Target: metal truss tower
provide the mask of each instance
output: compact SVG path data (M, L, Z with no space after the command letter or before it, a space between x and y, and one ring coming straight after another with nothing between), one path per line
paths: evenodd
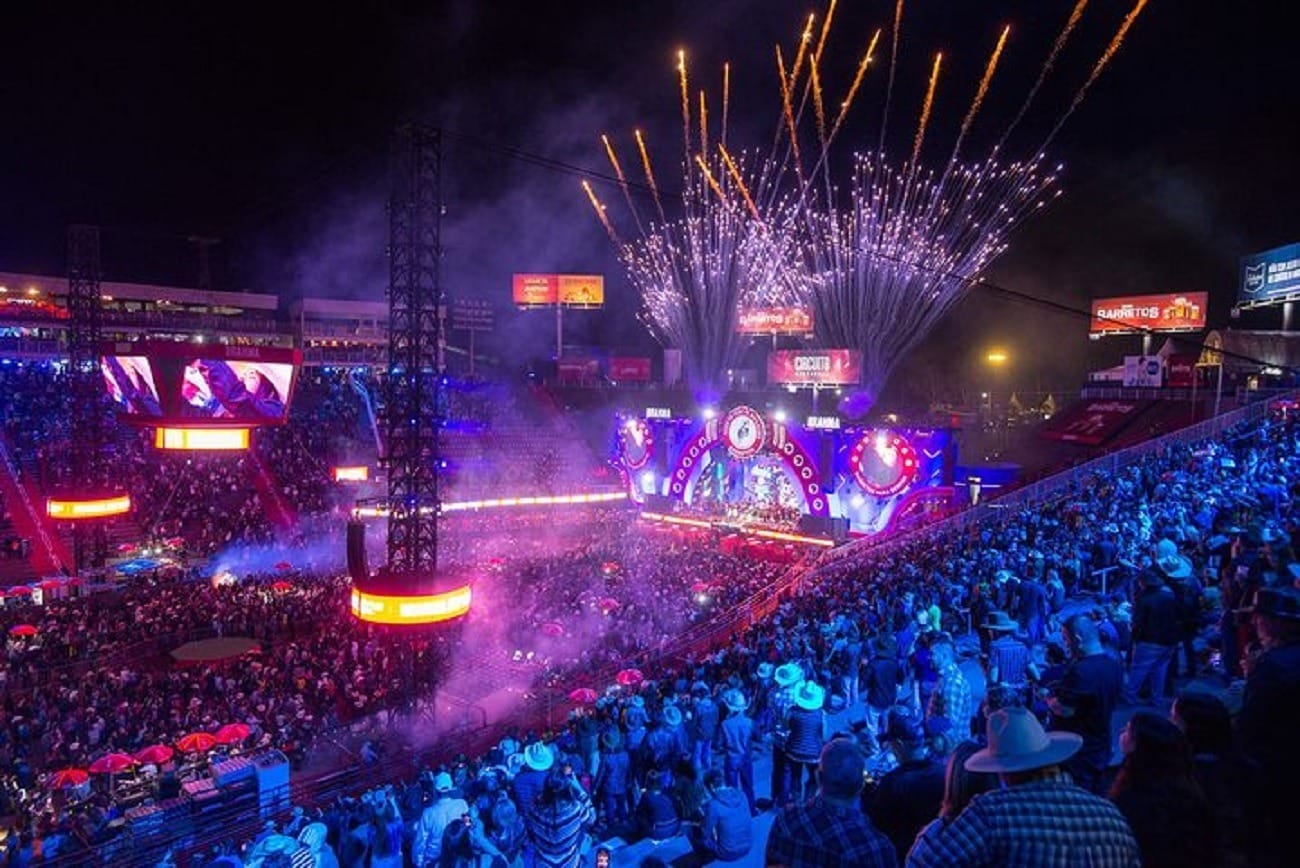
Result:
M109 487L105 454L105 401L99 358L102 340L100 232L98 226L72 225L68 229L67 266L69 319L66 332L69 361L70 425L69 455L73 486L80 492L101 494ZM94 522L88 527L77 526L74 532L77 568L102 567L106 557L106 532L101 522Z
M444 321L446 304L439 274L441 214L441 131L416 124L406 124L396 129L391 154L389 218L390 223L389 354L385 389L389 515L387 541L388 572L393 576L431 579L437 567L439 495L439 430L444 420L439 393L443 362Z

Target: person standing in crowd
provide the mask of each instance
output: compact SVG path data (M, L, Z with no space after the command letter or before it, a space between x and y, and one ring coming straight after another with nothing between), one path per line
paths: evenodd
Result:
M798 664L788 661L775 669L774 678L776 686L769 695L769 706L773 724L772 763L770 789L773 809L778 808L784 804L787 790L788 756L786 747L789 737L787 716L793 704L794 687L802 678L802 671Z
M931 651L938 679L926 709L926 717L946 717L962 736L969 732L975 709L969 684L957 664L955 646L949 634L938 634L938 638L932 644Z
M709 860L728 862L737 861L747 856L752 846L753 828L751 813L741 792L725 783L722 773L714 768L705 773L704 784L706 796L703 822L698 826L692 826L689 834L694 851Z
M976 796L954 820L917 839L907 857L908 868L958 868L962 866L998 866L1002 868L1070 868L1083 864L1093 868L1139 868L1141 861L1137 843L1125 818L1113 804L1073 784L1060 766L1082 746L1082 738L1074 733L1046 733L1033 715L1024 708L1003 708L990 715L987 730L988 747L974 753L964 765L970 771L998 774L1003 788Z
M1030 658L1030 648L1016 636L1020 628L1018 623L1005 612L995 610L989 612L987 620L980 626L993 637L988 647L988 683L997 683L1023 694L1028 685Z
M1245 771L1235 744L1231 717L1227 708L1217 696L1199 691L1185 691L1176 698L1170 712L1170 719L1186 736L1192 756L1193 775L1215 811L1216 820L1226 864L1236 865L1245 860L1245 818L1243 810Z
M528 815L544 786L555 759L551 748L541 741L529 744L523 751L523 768L515 776L513 782L514 800L521 815Z
M878 829L890 839L896 851L906 853L917 834L939 811L944 794L945 766L931 753L921 719L905 707L897 706L889 712L883 742L896 756L898 765L872 786L865 787L862 801L864 810Z
M1046 624L1049 611L1047 592L1036 576L1026 576L1019 584L1018 597L1020 621L1031 644L1040 644L1046 636Z
M630 758L623 746L623 739L618 728L608 728L600 736L602 754L598 772L595 777L593 790L601 801L603 812L603 821L606 826L617 826L627 822L630 816L629 787L631 777Z
M1190 559L1180 553L1175 542L1166 538L1158 541L1153 550L1153 564L1160 572L1175 598L1179 634L1178 638L1183 651L1183 674L1188 678L1194 678L1197 670L1194 642L1200 626L1201 592L1194 575L1193 565ZM1170 667L1176 673L1178 668L1177 653Z
M1293 820L1293 793L1300 776L1300 752L1296 745L1295 722L1300 719L1300 592L1293 587L1260 588L1248 612L1262 651L1249 668L1237 730L1248 774L1246 815L1249 823L1251 857L1254 865L1281 866L1293 849L1289 825Z
M724 779L728 787L739 788L744 795L751 815L756 812L756 801L753 782L753 757L754 723L746 714L747 703L744 693L733 687L722 694L722 703L727 715L720 727L722 748L724 755Z
M578 868L589 843L588 830L595 821L595 811L588 795L572 772L572 768L566 767L561 770L552 770L547 777L540 795L525 819L532 856L531 864L539 868Z
M697 775L701 775L712 766L712 747L717 734L720 718L719 707L711 695L708 685L701 681L696 681L692 689L692 701L690 713L690 724L691 756Z
M1076 733L1083 739L1082 748L1066 762L1065 768L1078 785L1095 793L1101 793L1105 774L1110 765L1113 741L1112 718L1123 686L1123 674L1120 662L1104 651L1096 624L1087 614L1079 613L1067 619L1062 627L1062 637L1070 660L1061 679L1050 687L1051 693L1046 703L1052 714L1052 728L1057 731Z
M1137 712L1121 733L1120 746L1126 756L1108 795L1128 821L1138 843L1144 868L1214 868L1220 864L1219 838L1212 808L1194 778L1187 740L1173 723L1151 712Z
M1162 575L1153 569L1146 569L1139 576L1140 591L1135 607L1133 627L1134 645L1128 680L1122 696L1126 704L1137 704L1144 686L1149 690L1149 701L1155 703L1164 694L1168 671L1180 633L1177 602L1173 592L1164 583Z
M450 774L444 771L434 777L435 800L423 812L417 825L412 846L412 862L418 866L436 865L439 861L444 833L450 823L457 822L469 812L469 806L456 790Z
M874 737L880 735L885 714L898 700L899 689L903 682L903 672L897 657L897 645L893 637L887 634L876 637L865 675L866 697L866 717L869 730Z
M865 762L861 749L850 739L836 738L827 743L821 754L818 767L820 794L809 802L788 807L777 815L767 839L765 861L768 868L891 868L898 864L897 854L889 839L873 826L861 809L859 799L864 782Z
M795 690L793 698L794 706L787 715L788 734L786 752L790 775L789 799L796 803L802 801L806 793L813 793L816 785L815 770L827 736L827 720L824 710L825 690L813 681L804 680Z

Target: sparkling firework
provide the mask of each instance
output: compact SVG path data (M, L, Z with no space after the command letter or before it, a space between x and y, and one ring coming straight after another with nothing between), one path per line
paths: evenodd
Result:
M790 67L780 45L775 50L780 100L775 137L768 155L729 151L727 133L732 86L730 64L723 66L720 123L714 129L705 90L698 91L698 116L693 118L686 54L679 51L676 65L682 113L681 194L661 192L644 137L638 129L634 138L655 212L640 214L611 140L601 139L638 232L631 241L622 241L601 200L584 181L592 207L619 251L630 280L642 296L642 321L663 345L681 350L686 379L700 394L720 395L745 346L736 332L737 315L744 307L806 304L814 308L819 338L825 346L856 349L863 355L864 389L847 410L852 416L869 408L895 366L921 341L1001 253L1020 222L1056 196L1057 167L1047 169L1044 150L1110 61L1148 0L1137 0L1090 74L1033 158L1009 162L998 157L1012 130L1019 124L1083 14L1087 0L1078 0L1021 108L985 158L961 158L962 149L990 89L1011 29L1002 29L940 172L922 165L943 56L935 54L910 151L902 161L891 161L885 143L897 67L904 0L895 0L879 146L854 153L849 183L835 184L829 155L872 62L884 28L876 30L835 113L827 117L821 69L836 6L833 0L817 33L815 14L802 27Z

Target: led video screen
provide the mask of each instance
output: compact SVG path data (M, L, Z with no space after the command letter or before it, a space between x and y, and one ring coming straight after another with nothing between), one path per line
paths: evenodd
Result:
M202 347L180 343L172 345L116 345L114 353L101 356L101 369L109 397L124 416L142 423L227 426L234 425L274 425L286 422L298 363L296 351L278 348L246 347Z

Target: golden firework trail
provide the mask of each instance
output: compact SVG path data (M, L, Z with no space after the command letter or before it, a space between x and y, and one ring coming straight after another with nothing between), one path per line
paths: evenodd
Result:
M727 203L728 200L724 192L714 177L702 155L696 155L695 160L700 169L704 178L713 191L722 202Z
M598 199L588 180L582 179L581 184L598 218L613 242L618 245L622 244L618 234L607 216L605 207Z
M798 144L797 127L793 111L790 82L786 78L782 53L779 44L776 48L776 56L781 87L782 105L784 117L796 167L801 166L801 161Z
M916 166L929 121L933 104L933 100L939 76L943 56L941 52L936 54L919 121L909 164L912 168Z
M822 27L816 48L813 54L813 63L820 62L822 54L831 26L832 21L836 10L837 0L831 0Z
M702 88L699 92L699 122L701 151L707 153L709 148L708 137L706 97L705 91Z
M681 95L681 108L683 124L684 148L686 153L690 153L691 149L690 138L690 115L689 94L685 50L678 50L678 67Z
M666 220L657 184L649 157L647 148L641 131L638 127L634 133L641 159L646 180L652 194L656 208L661 220Z
M1002 53L1010 31L1010 25L1005 26L989 59L980 82L974 99L962 123L950 160L950 165L957 159L961 146L988 92L990 84Z
M1119 28L1104 52L1095 65L1090 75L1075 96L1070 106L1058 121L1041 147L1047 147L1068 119L1083 101L1089 90L1121 46L1128 32L1148 2L1148 0L1138 0L1122 22Z
M1022 105L994 148L994 153L998 152L1025 115L1048 75L1053 68L1057 59L1080 20L1089 0L1077 0L1066 23L1056 39L1045 63Z
M803 61L807 53L807 49L812 40L812 30L815 19L815 14L810 13L804 30L799 40L799 46L793 66L790 72L790 78L787 87L792 92L796 85Z
M601 138L609 161L614 170L627 205L637 225L638 231L643 231L638 210L633 202L629 184L623 169L607 134L602 133Z
M745 182L735 162L724 146L719 146L719 151L727 170L740 192L752 217L755 221L762 222L760 214Z
M832 128L831 137L833 139L841 126L857 93L869 65L873 59L875 49L883 30L878 28L874 33L867 49L859 65L847 95L841 104L839 113Z
M881 123L878 150L883 151L894 86L901 27L901 23L904 6L904 0L896 0L895 12L892 30L892 45L890 59L890 66Z
M818 70L818 64L815 56L809 63L810 78L813 94L815 111L819 140L823 148L827 147L826 127L821 85Z
M723 69L722 98L722 111L720 135L720 140L725 146L727 135L729 106L730 102L730 62L724 62Z

